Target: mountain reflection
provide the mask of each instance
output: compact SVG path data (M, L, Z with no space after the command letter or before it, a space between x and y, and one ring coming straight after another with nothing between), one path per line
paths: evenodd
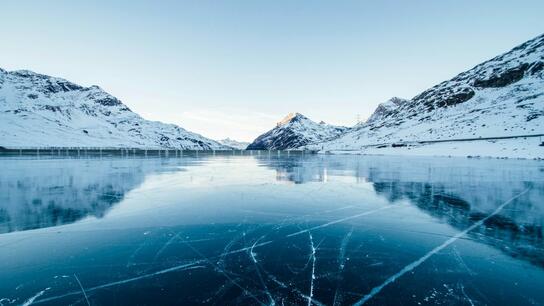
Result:
M313 156L320 162L310 162L294 157L289 160L262 158L258 161L261 165L275 169L277 179L289 181L299 184L310 182L321 182L340 177L355 177L357 182L371 182L375 192L392 202L403 199L407 199L422 211L459 230L464 230L474 223L486 217L499 206L529 187L530 191L519 198L498 214L488 219L485 223L468 234L469 238L482 242L498 249L513 257L522 259L544 268L544 205L544 197L543 164L535 161L478 160L474 161L463 159L416 159L405 160L401 158L383 157L371 157L355 158L347 156L331 157Z
M464 159L330 156L312 155L308 156L231 157L247 159L252 168L273 169L276 175L266 172L267 179L302 184L309 182L347 182L355 184L362 182L369 184L377 194L391 202L407 200L428 215L459 230L463 230L493 212L496 208L529 187L528 192L510 204L498 214L486 221L484 225L470 232L467 238L484 243L498 249L511 256L525 260L539 266L544 266L544 205L544 168L541 162L508 160L472 160ZM212 157L198 159L188 158L156 159L85 159L39 160L12 159L4 160L0 174L0 233L51 227L71 223L89 217L102 218L114 206L123 201L129 192L142 184L149 174L180 171L185 166L197 165L206 168L206 162L216 160ZM202 175L216 175L212 167ZM226 180L234 180L231 173L227 171Z
M122 201L127 193L140 185L148 174L159 171L178 170L169 166L165 168L162 160L126 159L109 160L89 159L39 160L30 162L24 159L3 160L4 165L0 175L0 233L34 229L61 225L75 222L87 217L102 218L111 207Z

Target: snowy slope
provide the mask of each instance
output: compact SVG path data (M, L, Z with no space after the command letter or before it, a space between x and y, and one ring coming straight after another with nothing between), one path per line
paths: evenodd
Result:
M298 113L291 113L279 122L276 127L255 139L247 148L248 150L289 149L298 148L305 145L322 142L339 136L347 130L347 128L327 124L323 122L317 123Z
M433 87L407 101L389 101L379 106L367 122L356 126L340 137L325 144L308 148L318 148L323 147L327 150L360 150L369 145L399 143L410 141L437 140L540 134L544 133L544 34L520 45L508 52L496 57ZM540 148L528 148L534 152L540 152ZM477 155L477 143L472 155Z
M249 142L242 142L232 139L228 138L224 138L226 139L218 140L218 142L225 146L235 149L243 150L246 149L249 144Z
M405 99L394 97L387 101L380 104L378 106L374 112L365 123L368 124L374 122L382 121L393 114L396 110L409 102L410 101Z
M217 142L187 131L176 125L150 121L144 119L132 111L119 100L97 86L83 87L65 80L24 70L18 71L7 71L0 69L0 146L9 147L125 147L170 148L203 150L210 149L221 149L225 147Z

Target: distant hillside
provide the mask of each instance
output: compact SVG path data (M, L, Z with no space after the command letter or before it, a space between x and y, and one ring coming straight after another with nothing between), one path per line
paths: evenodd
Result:
M250 143L248 142L241 142L228 138L224 138L226 139L219 140L217 141L223 145L234 149L245 150Z
M6 71L0 68L0 147L42 147L46 146L65 147L136 147L192 149L198 150L221 149L226 147L217 142L186 130L176 125L146 120L133 112L117 98L104 91L99 86L84 87L59 78L52 77L24 70L18 71Z
M409 100L395 98L378 106L374 114L364 123L356 126L337 138L323 144L308 147L313 148L323 148L327 150L360 150L372 144L390 144L414 141L464 139L539 134L544 134L544 34L517 46L508 52L498 56L429 89ZM491 150L507 150L510 154L524 156L524 151L532 151L528 156L537 157L540 151L537 140L503 142L499 146L492 143L465 143L445 148L444 152L460 146L472 146L472 148L463 148L464 152L478 153L475 146L487 147ZM386 150L374 150L370 153L391 153ZM500 152L489 152L501 157Z
M291 113L283 119L271 130L261 135L252 142L247 148L249 150L266 150L271 149L278 150L299 148L305 145L322 142L339 136L347 130L347 128L327 124L323 122L317 123L298 113Z

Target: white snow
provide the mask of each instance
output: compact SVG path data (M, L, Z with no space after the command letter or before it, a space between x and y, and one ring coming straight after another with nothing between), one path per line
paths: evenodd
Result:
M354 127L339 137L328 142L310 145L304 148L334 152L343 151L356 151L367 154L388 154L478 156L544 158L543 149L538 138L531 139L499 140L495 142L485 141L442 143L415 147L385 148L368 147L411 142L478 138L544 134L544 64L544 34L519 46L508 52L458 75L454 78L437 85L410 100L392 100L380 105L368 121ZM479 82L502 78L504 80L515 79L504 84L482 86ZM522 69L520 79L503 77L515 69Z
M285 118L278 122L275 128L261 135L250 144L248 149L294 149L309 144L317 143L332 139L337 137L346 131L346 127L330 125L323 122L317 123L299 113L290 113Z
M544 146L540 146L544 138L534 137L528 137L526 138L466 141L411 145L404 147L393 147L389 146L384 148L370 147L358 150L337 150L327 151L328 153L339 154L356 154L379 155L399 155L422 156L444 156L469 157L517 158L544 159Z
M244 150L249 144L249 142L243 142L228 138L223 139L217 141L225 146L235 149Z
M544 158L543 149L538 138L449 142L413 145L417 142L536 135L544 134L544 34L433 87L409 100L394 98L379 105L375 112L366 122L349 128L317 123L298 113L292 113L279 122L276 127L257 138L247 149L302 149L369 154L389 154ZM0 69L0 146L7 147L129 147L199 149L245 149L245 144L227 138L218 142L187 131L176 125L145 120L98 86L83 87L59 78L51 77L24 70L10 72ZM412 144L406 147L391 147L391 144Z
M10 72L0 69L0 146L9 147L133 147L195 149L225 149L226 147L217 142L188 131L176 125L146 120L130 110L120 101L97 86L82 87L62 79L43 75L24 70Z

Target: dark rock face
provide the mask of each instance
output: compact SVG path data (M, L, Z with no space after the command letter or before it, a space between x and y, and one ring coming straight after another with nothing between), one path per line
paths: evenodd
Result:
M538 118L542 116L544 116L544 111L536 111L529 113L529 114L526 118L526 122L528 122Z
M62 81L57 83L57 85L65 92L76 90L82 90L83 88L82 86L66 81Z
M70 82L62 79L52 78L44 75L32 73L32 72L25 71L23 72L15 72L16 75L26 78L31 79L34 83L41 82L45 82L45 84L42 89L43 89L43 93L48 94L53 93L66 92L78 90L83 90L85 87Z
M525 73L528 69L530 65L528 63L524 63L517 67L507 70L502 73L496 75L492 75L489 79L476 79L474 82L474 86L482 88L488 88L493 87L491 88L503 87L516 82L522 79Z
M544 62L538 62L534 64L529 68L529 72L531 75L535 75L537 74L543 70L544 70Z
M448 87L437 89L436 86L432 88L413 98L411 103L409 103L413 111L418 105L424 105L426 110L431 111L435 109L444 107L453 106L465 102L469 100L475 95L475 91L469 87L464 87L454 88Z
M96 103L106 106L114 106L122 104L121 101L114 97L110 96L111 97L106 97L99 99L96 100Z
M59 106L56 106L46 105L45 108L46 109L53 112L61 112L61 110Z
M282 133L276 137L271 138L273 132L269 132L264 134L260 136L252 143L248 145L247 150L266 150L270 149L283 150L292 148L296 148L308 144L308 140L303 138L301 135L297 135L293 130L287 130ZM266 140L270 138L269 142Z
M463 88L460 92L446 96L443 100L438 101L436 104L437 107L444 107L451 106L468 101L470 99L475 95L475 93L472 89L468 88Z

